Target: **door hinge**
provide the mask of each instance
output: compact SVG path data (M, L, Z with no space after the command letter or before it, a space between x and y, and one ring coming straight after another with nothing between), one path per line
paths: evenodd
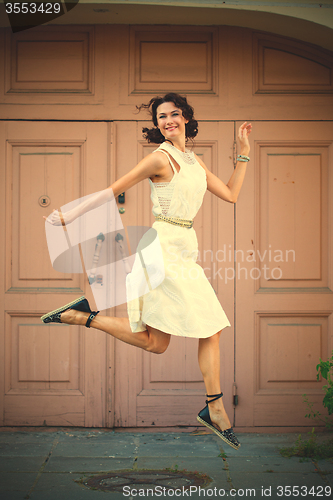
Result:
M233 163L235 169L237 162L237 143L235 140L233 143Z
M233 383L233 405L236 406L238 405L238 398L237 391L237 387L236 383Z

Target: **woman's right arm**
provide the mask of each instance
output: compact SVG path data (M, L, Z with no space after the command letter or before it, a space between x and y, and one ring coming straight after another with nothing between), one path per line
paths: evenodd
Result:
M151 153L144 158L129 172L116 181L110 186L108 188L93 195L73 209L63 214L59 214L59 210L54 210L48 217L44 217L51 225L62 225L61 215L65 224L68 224L72 222L77 218L85 213L98 207L111 200L132 187L136 184L145 179L161 173L166 164L166 159L163 154Z

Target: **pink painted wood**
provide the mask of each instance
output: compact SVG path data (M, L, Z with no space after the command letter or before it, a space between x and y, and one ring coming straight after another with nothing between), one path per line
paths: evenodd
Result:
M88 298L92 299L85 275L59 273L52 268L46 244L43 214L48 215L52 210L83 195L102 189L108 182L107 157L108 126L103 123L79 123L74 127L71 123L10 122L2 127L1 160L6 170L6 195L1 198L5 215L6 252L5 283L2 293L5 313L4 318L5 327L1 331L4 356L1 374L3 391L2 398L4 425L53 425L106 426L106 370L108 353L106 336L91 329L87 335L83 328L58 325L42 325L40 316L87 292ZM52 203L46 208L39 205L38 200L43 195L48 195Z
M297 122L255 122L253 128L251 162L248 166L247 178L236 208L236 247L238 251L236 265L239 270L236 286L236 379L239 391L239 406L236 412L236 425L241 427L264 426L286 427L312 424L305 416L307 408L303 402L302 394L306 393L317 409L322 412L322 380L317 382L315 369L320 357L325 360L332 349L332 312L333 308L332 289L332 252L328 252L332 244L333 211L327 195L332 192L332 124Z

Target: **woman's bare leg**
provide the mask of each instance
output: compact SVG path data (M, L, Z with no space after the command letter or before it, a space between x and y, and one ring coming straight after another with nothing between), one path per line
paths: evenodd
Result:
M207 394L212 395L221 393L220 380L220 353L219 342L221 331L210 337L199 339L198 359L200 368L203 376ZM210 417L215 426L219 428L222 431L231 427L230 421L224 407L222 398L208 404ZM213 398L206 398L209 400Z
M142 332L134 333L131 330L128 318L122 318L102 316L98 315L91 322L90 327L103 331L124 342L151 352L159 354L164 353L169 344L171 335L154 328L148 325L146 330ZM68 309L61 314L61 322L63 323L77 325L85 325L90 313L87 313Z

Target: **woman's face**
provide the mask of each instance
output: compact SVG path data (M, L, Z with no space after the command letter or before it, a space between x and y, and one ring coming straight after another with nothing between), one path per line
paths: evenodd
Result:
M183 117L181 109L177 108L173 102L167 102L162 104L156 109L157 125L160 131L165 138L171 140L176 137L183 136L185 137L185 124L189 121Z

